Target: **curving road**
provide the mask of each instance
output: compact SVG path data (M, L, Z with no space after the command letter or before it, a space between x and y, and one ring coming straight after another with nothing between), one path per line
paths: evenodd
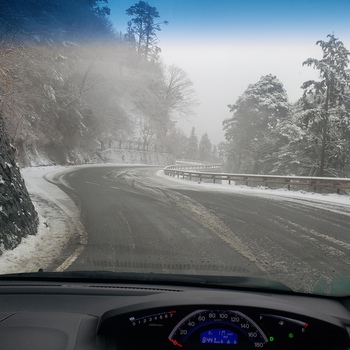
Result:
M99 167L83 168L67 174L64 180L70 185L65 189L80 205L82 222L87 232L87 245L68 269L73 270L104 270L142 272L241 275L262 276L283 282L295 290L312 291L329 289L334 277L350 274L350 209L339 206L279 197L273 198L239 193L198 189L184 181L179 183L156 176L159 167L123 167Z

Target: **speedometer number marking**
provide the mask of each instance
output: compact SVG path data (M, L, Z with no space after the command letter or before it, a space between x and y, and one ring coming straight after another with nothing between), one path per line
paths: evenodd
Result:
M235 317L231 317L231 322L234 323L239 323L240 322L240 318L236 316Z
M129 319L132 325L132 326L145 325L154 323L158 324L161 323L166 320L172 318L176 313L177 312L172 310L172 311L157 313L158 314L149 315L138 317L130 317Z
M263 348L265 344L261 342L255 342L254 344L255 348Z

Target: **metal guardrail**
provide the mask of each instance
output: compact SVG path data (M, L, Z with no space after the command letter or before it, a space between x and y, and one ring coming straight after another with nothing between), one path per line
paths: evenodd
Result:
M179 162L177 162L182 164L180 164L167 166L164 170L166 169L173 170L189 170L208 171L213 170L211 171L218 170L222 170L222 164L216 164L192 163L186 162L188 163L183 162Z
M208 165L195 165L187 166L179 165L169 166L164 169L164 173L169 176L187 178L190 180L202 181L206 179L210 179L215 183L218 181L226 180L228 183L235 182L245 183L247 186L251 183L261 183L267 187L270 184L287 186L290 191L291 186L312 187L316 192L318 188L327 188L336 189L338 194L342 190L350 189L350 178L313 177L301 176L285 176L267 175L245 174L241 174L223 173L200 171L209 169L212 170L221 168L221 165L216 164L212 165L206 164ZM192 171L194 170L200 170L198 171Z

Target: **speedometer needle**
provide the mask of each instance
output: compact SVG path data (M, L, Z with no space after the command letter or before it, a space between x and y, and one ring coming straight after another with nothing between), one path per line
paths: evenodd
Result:
M182 348L182 345L175 340L174 340L170 338L168 338L171 343L172 341L173 345L180 346L178 347Z

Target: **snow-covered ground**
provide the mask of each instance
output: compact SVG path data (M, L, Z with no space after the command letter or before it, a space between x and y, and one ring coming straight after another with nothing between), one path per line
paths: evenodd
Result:
M288 191L288 189L270 189L263 186L257 187L252 187L241 185L235 185L231 181L231 185L226 181L222 181L222 184L217 184L205 182L191 181L180 178L165 175L161 169L157 174L157 175L174 183L180 186L191 186L192 189L222 192L230 192L262 197L279 200L290 199L300 200L308 202L309 204L317 207L317 203L324 204L332 204L343 207L346 209L350 210L350 196L334 194L323 194L304 191L306 190L292 191ZM332 205L328 208L332 211Z
M69 167L61 167L57 166L25 168L21 171L26 183L27 188L40 218L39 229L37 235L26 237L18 247L11 251L6 251L0 258L0 273L34 272L41 268L45 268L60 257L61 252L73 234L77 234L83 248L85 240L84 231L79 220L79 213L74 203L67 194L54 184L50 182L54 178L59 180L63 174L81 167L104 166L108 164L88 165ZM302 191L273 190L262 187L254 188L239 185L217 184L192 182L167 176L160 170L156 174L171 187L189 187L199 191L204 190L209 191L230 192L279 200L301 200L317 207L319 205L333 211L337 211L342 208L341 212L350 214L350 196L331 194L325 195ZM63 271L78 256L79 250L65 260L56 270ZM112 164L120 166L127 166L124 164Z
M0 259L0 273L35 272L40 268L45 268L55 259L59 257L61 250L66 244L70 237L71 225L76 225L79 223L78 216L78 211L72 200L61 190L55 185L45 180L45 176L49 181L55 174L72 170L72 168L50 166L48 167L35 167L22 169L21 172L34 205L38 213L40 222L37 235L24 238L19 246L13 250L4 252Z

